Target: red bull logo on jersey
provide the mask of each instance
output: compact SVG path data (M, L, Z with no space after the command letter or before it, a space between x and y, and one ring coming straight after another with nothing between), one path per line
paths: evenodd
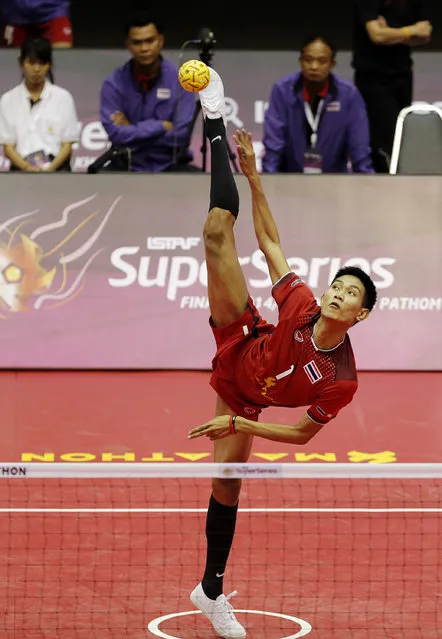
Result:
M274 387L276 384L276 378L274 377L266 377L261 384L261 393L263 397L269 398L268 392L270 388Z

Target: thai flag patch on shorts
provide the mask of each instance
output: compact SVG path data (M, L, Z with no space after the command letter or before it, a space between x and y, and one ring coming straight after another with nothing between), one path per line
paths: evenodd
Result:
M311 383L313 384L317 382L321 379L322 379L322 375L317 366L314 360L312 360L312 361L308 363L303 367Z

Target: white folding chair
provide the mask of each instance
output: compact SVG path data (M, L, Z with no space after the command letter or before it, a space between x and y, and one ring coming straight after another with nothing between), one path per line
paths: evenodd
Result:
M433 105L425 103L418 103L401 110L397 120L389 174L428 175L442 175L442 109Z

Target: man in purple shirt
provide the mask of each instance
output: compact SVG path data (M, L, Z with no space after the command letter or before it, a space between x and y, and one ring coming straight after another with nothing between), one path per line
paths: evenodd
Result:
M53 48L72 48L72 28L69 14L70 0L0 0L0 23L4 24L2 35L2 46L7 47L21 47L24 41L31 36L41 36L47 38L51 43Z
M162 57L161 52L165 41L160 28L144 10L136 12L129 17L126 28L127 38L127 47L132 56L131 60L113 72L103 83L100 98L100 118L111 142L114 147L128 147L130 151L130 170L137 172L157 172L199 169L189 164L192 158L187 139L195 107L195 95L183 90L179 84L177 67Z
M335 63L335 48L321 37L306 38L300 56L301 72L293 73L282 78L274 84L265 118L263 143L265 150L262 166L264 172L315 173L345 173L349 171L356 173L373 173L369 135L369 128L365 104L359 92L355 86L332 73Z

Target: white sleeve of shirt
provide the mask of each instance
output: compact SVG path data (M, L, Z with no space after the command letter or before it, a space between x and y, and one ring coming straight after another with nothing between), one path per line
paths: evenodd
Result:
M70 142L77 142L79 139L79 124L74 99L70 93L66 92L63 108L63 120L60 139L61 143Z
M12 144L16 144L17 138L15 128L11 119L12 114L5 95L0 100L0 145Z

